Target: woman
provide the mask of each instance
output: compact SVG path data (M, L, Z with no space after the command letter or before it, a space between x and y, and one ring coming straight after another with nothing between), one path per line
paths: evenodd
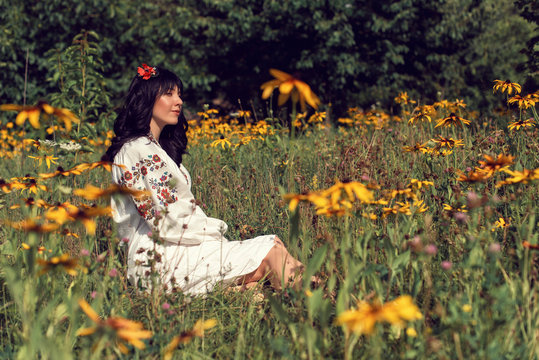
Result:
M136 190L148 190L147 195L119 197L111 199L114 221L118 223L119 237L129 239L128 254L128 279L146 290L157 284L166 291L179 290L189 294L203 294L213 289L215 285L241 285L245 288L253 286L263 279L268 279L275 289L281 289L281 284L289 285L298 281L297 276L304 266L289 254L282 242L274 235L266 235L243 241L228 241L224 236L227 226L222 220L209 217L197 206L191 191L192 180L181 161L187 146L187 122L182 110L183 87L179 77L164 68L149 67L144 63L132 81L123 107L114 125L115 136L103 159L125 166L113 167L112 176L114 183Z

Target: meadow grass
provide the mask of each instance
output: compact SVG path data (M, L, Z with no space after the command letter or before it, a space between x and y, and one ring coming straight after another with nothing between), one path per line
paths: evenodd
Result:
M27 205L28 195L51 204L65 203L107 206L110 198L87 201L71 192L89 183L105 189L110 183L110 174L100 167L90 171L38 181L48 187L47 192L12 189L0 195L3 224L0 234L1 273L0 357L27 359L112 358L161 359L175 335L185 340L172 355L179 359L204 358L257 359L280 358L495 359L531 359L539 357L538 251L537 220L537 181L495 186L510 175L497 170L483 182L456 181L460 171L466 173L479 166L485 155L515 155L511 170L536 169L539 152L536 127L525 127L515 132L507 129L508 117L493 115L473 119L469 127L436 127L428 121L408 124L409 113L396 118L379 111L357 117L351 110L352 125L330 126L328 121L315 124L302 123L293 138L275 124L271 130L241 146L212 146L212 142L234 131L221 133L203 124L219 117L214 114L197 124L208 133L193 135L184 163L193 180L193 193L206 213L229 223L228 240L242 240L265 234L278 234L293 254L306 264L306 273L320 276L324 285L313 290L307 281L301 289L276 293L264 288L265 300L257 301L254 292L237 293L219 289L201 298L157 291L142 293L126 281L126 249L109 217L97 217L95 235L84 218L63 223L60 233L18 229L11 223L44 214L51 210ZM93 146L93 152L32 146L18 147L22 138L46 137L43 130L21 133L3 124L4 148L0 176L8 183L16 182L11 178L50 172L44 160L40 165L27 155L53 154L64 170L84 162L96 162L106 148L106 136L80 140ZM423 318L396 326L377 324L371 334L351 331L335 322L338 316L363 301L379 306L403 295L411 295ZM304 200L292 212L283 194L312 194L331 187L337 180L346 184L357 182L365 185L379 203L352 202L352 207L332 216L320 215L314 205ZM95 325L77 303L83 297L103 319L120 316L138 322L153 333L141 349L127 344L127 355L117 343L118 332L104 325L88 336L77 336L78 330ZM67 274L62 266L44 273L38 260L66 253L77 261L76 276ZM436 149L436 135L462 140L463 147L440 148L430 153L403 151L403 147L418 143ZM200 320L217 319L217 324L199 337L192 328ZM412 179L433 182L418 189L410 184ZM443 149L452 150L451 154L439 154Z

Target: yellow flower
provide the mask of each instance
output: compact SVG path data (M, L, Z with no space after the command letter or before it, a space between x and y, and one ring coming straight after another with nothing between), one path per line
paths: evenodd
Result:
M515 156L500 154L496 157L498 158L494 158L488 155L484 155L485 161L479 161L481 167L475 169L479 172L484 172L491 176L494 172L499 171L506 168L514 163Z
M291 97L294 104L296 104L299 99L302 111L306 110L305 102L315 109L317 109L320 102L319 98L314 94L309 86L304 82L282 71L275 69L270 69L270 74L276 78L261 85L261 89L263 90L262 99L268 99L276 87L279 87L278 105L281 106Z
M326 117L326 112L315 112L313 115L312 114L308 120L308 123L319 123L323 122Z
M406 334L410 337L417 337L417 332L414 328L410 327L406 329Z
M21 191L27 190L37 195L38 191L48 191L48 189L45 185L39 184L37 183L35 178L29 177L30 178L25 178L29 181L27 182L23 182L15 181L10 184L10 189L21 189Z
M438 135L438 139L432 139L430 140L438 144L439 149L441 147L446 147L450 148L457 147L463 147L464 145L463 140L459 139L447 138Z
M508 100L508 104L518 103L519 108L522 109L527 109L536 105L534 104L539 101L533 94L529 94L523 97L519 95L516 95Z
M467 175L459 171L457 171L458 177L457 176L457 181L473 183L476 182L483 182L487 180L491 176L487 173L470 171Z
M178 345L187 343L192 340L193 337L204 337L204 331L213 328L217 324L217 320L213 319L210 319L205 321L199 320L197 321L192 330L186 331L177 336L175 336L167 346L164 353L164 360L168 360L172 359L172 356Z
M508 127L511 130L519 130L521 126L522 127L531 127L535 126L535 122L534 122L533 118L529 118L531 119L524 120L520 120L509 124Z
M466 205L463 205L457 208L455 206L455 208L448 204L444 203L443 204L443 210L454 212L462 212L464 213L469 211L466 209Z
M499 228L506 228L510 226L510 223L506 221L503 217L499 217L499 219L495 222L494 227L490 230L494 231Z
M409 99L407 92L400 92L398 96L394 98L394 100L396 103L403 104L415 104L416 102L416 101Z
M50 163L57 164L54 160L60 159L57 157L55 157L47 155L44 155L42 156L37 157L33 156L27 156L39 162L37 163L40 165L41 165L43 158L46 162L48 170L49 169L50 169Z
M431 105L425 105L423 106L419 106L415 108L411 118L409 119L408 124L412 124L416 121L420 121L424 122L427 121L430 123L432 120L431 116L436 112L433 106Z
M141 340L151 338L152 332L148 330L144 330L142 323L130 320L120 317L110 317L103 321L99 316L84 299L79 299L79 306L96 325L92 327L80 329L76 332L78 336L87 336L98 332L102 336L107 334L111 329L114 333L116 338L116 345L121 352L125 354L129 352L125 344L128 343L140 349L145 349L145 343Z
M434 186L434 183L431 181L421 181L417 179L411 179L409 184L407 187L414 189L415 188L418 190L422 188L423 186L427 187L428 186Z
M466 304L462 306L462 310L467 313L472 311L472 306L468 304Z
M423 153L427 152L424 150L427 148L426 144L417 143L413 146L405 146L402 148L404 152L419 152Z
M110 196L116 194L126 194L131 195L137 198L141 197L145 195L149 195L152 193L150 191L142 190L137 190L113 184L107 188L103 189L96 187L88 183L84 189L77 189L73 190L73 194L84 198L88 200L95 200L102 197Z
M70 111L67 109L53 107L44 102L40 101L36 106L26 106L11 104L0 105L0 110L7 111L18 111L19 113L16 118L15 123L20 126L28 119L29 123L35 128L40 128L39 118L42 112L47 116L53 115L64 122L67 131L70 132L72 122L78 123L79 119Z
M410 209L410 204L407 203L397 202L397 204L392 207L388 207L382 208L383 216L384 218L392 214L396 215L397 214L401 213L407 215L412 215L412 213Z
M422 213L428 210L428 208L425 204L423 200L417 200L413 202L413 205L415 209L415 213Z
M454 125L462 128L463 124L468 125L470 124L470 121L462 118L455 114L456 113L451 113L449 116L438 121L435 127L436 128L442 126L446 127Z
M509 96L513 91L517 94L521 92L521 86L517 83L513 83L509 80L504 81L500 80L494 80L495 85L493 87L493 92L499 91L502 93L506 91Z
M67 253L57 257L53 257L49 260L37 259L37 263L43 267L38 274L41 275L55 269L61 268L67 273L72 276L76 276L77 274L76 268L79 267L77 259L71 258Z
M373 333L376 323L387 322L395 326L403 327L407 321L411 321L421 319L422 315L417 307L413 302L411 296L405 295L383 305L377 301L370 303L363 301L359 302L356 309L348 310L340 314L336 320L336 325L343 325L347 331L351 331L359 335L369 335Z
M223 150L225 149L225 145L230 148L232 144L231 143L230 141L222 136L221 137L221 138L212 142L210 145L212 147L216 147L219 145L221 145Z
M6 221L5 223L10 226L14 228L28 232L43 233L47 233L52 232L58 229L59 225L51 223L46 223L40 224L36 223L35 219L28 219L18 222L14 222Z
M497 183L495 187L500 187L504 185L520 183L526 184L531 181L539 179L539 168L533 170L523 169L523 171L513 171L506 169L500 170L512 176L509 178L507 178L503 181Z

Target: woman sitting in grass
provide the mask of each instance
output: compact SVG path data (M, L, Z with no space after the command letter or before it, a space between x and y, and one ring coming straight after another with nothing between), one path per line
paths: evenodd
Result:
M113 167L112 176L114 183L135 190L146 190L145 195L118 197L111 200L114 221L118 223L118 236L129 240L128 253L128 277L131 283L148 290L156 283L166 291L180 290L189 294L203 294L210 291L218 284L225 286L240 286L244 289L256 285L261 279L268 279L273 288L278 289L299 282L298 275L304 266L289 254L281 240L275 235L266 235L243 241L228 241L224 236L228 225L221 220L207 216L197 204L191 191L192 179L181 161L187 146L186 131L188 127L182 108L183 85L179 78L172 72L163 68L149 67L144 63L132 81L123 107L114 125L115 136L103 159L125 166Z

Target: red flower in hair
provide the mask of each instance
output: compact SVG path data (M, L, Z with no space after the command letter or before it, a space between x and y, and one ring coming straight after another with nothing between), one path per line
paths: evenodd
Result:
M142 77L144 80L148 80L149 78L157 75L155 67L151 67L144 63L143 62L142 67L138 67L138 75Z

